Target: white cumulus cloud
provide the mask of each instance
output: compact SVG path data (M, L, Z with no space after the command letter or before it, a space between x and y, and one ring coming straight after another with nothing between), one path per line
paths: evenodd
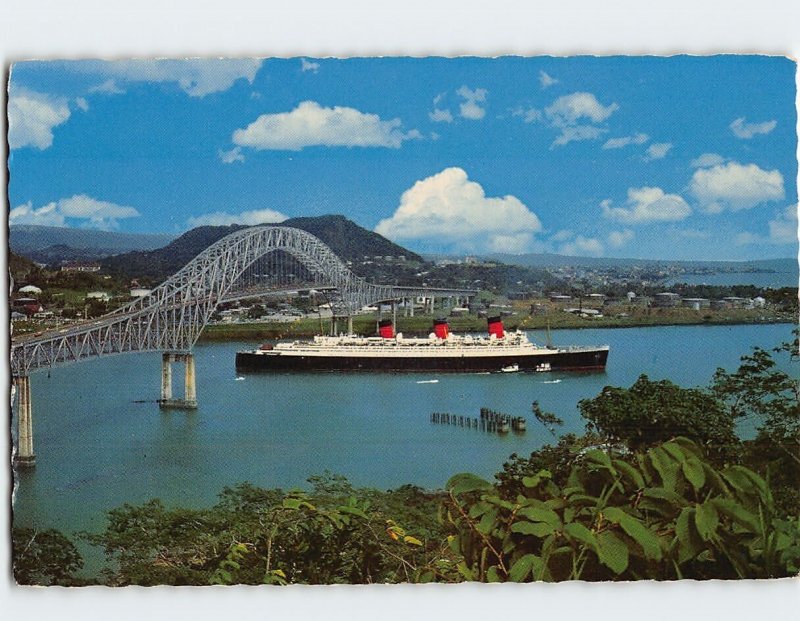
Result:
M289 112L262 115L244 129L236 129L231 138L235 145L262 150L299 150L305 147L317 146L377 147L399 148L406 139L419 138L420 134L415 129L405 133L400 129L401 119L383 120L376 114L364 113L349 107L324 107L313 101L305 101Z
M77 97L75 101L76 105L83 111L86 112L89 110L89 106L88 102L85 98L81 97Z
M579 235L572 240L560 246L557 251L560 254L572 256L581 255L579 256L587 255L598 256L603 254L604 250L604 246L601 241L595 238L590 238Z
M554 141L550 147L562 146L574 141L591 140L598 139L609 130L591 125L579 125L577 126L570 126L562 128L559 136Z
M557 242L566 241L570 239L575 235L573 231L568 229L562 229L553 234L550 239Z
M627 224L646 224L656 222L681 221L691 214L691 208L682 197L676 194L667 194L659 187L642 187L640 188L629 188L626 207L612 207L612 200L605 200L601 202L601 207L604 217Z
M743 139L750 139L759 134L764 135L770 133L778 125L776 120L767 121L760 123L747 123L745 117L735 119L730 125L730 128L736 137Z
M260 210L252 210L241 212L237 214L228 212L219 211L210 213L195 217L190 217L187 222L190 228L205 225L219 226L224 225L239 224L253 226L251 225L278 223L282 222L289 217L277 211L270 209L262 209Z
M230 164L236 162L244 162L246 157L242 154L240 146L237 146L228 151L219 150L218 155L221 161L226 164Z
M486 110L480 105L485 102L487 97L488 91L483 88L477 88L473 90L464 85L455 92L464 100L459 107L461 117L471 120L480 120L485 116Z
M100 229L118 229L118 220L141 216L135 208L95 199L86 195L81 194L49 203L36 209L31 202L13 208L9 213L9 224L35 224L55 226L66 226L69 219L78 220L82 226Z
M33 205L31 201L18 206L10 210L9 215L9 224L31 224L47 226L65 226L65 217L58 211L58 207L56 202L49 203L37 209Z
M124 94L125 90L120 88L116 83L116 81L112 78L109 79L88 89L88 93L97 93L109 95L115 95Z
M653 143L647 148L645 159L648 161L663 159L671 149L673 145L670 143Z
M543 115L541 110L534 108L525 108L519 107L512 110L511 112L513 117L521 117L525 123L531 123L539 121L543 119Z
M109 79L99 86L107 86L106 90L97 92L112 93L117 81L132 82L174 82L187 94L194 97L203 97L209 94L228 90L238 79L246 79L251 85L262 63L261 59L194 59L165 59L100 61L96 60L68 62L63 64L64 69L77 72L95 74Z
M631 145L639 145L643 144L649 140L649 136L644 133L638 133L633 135L608 139L603 145L602 149L613 149L622 148Z
M577 92L572 94L560 97L544 110L549 120L559 127L578 124L581 120L588 120L594 123L599 123L607 119L620 107L615 102L607 106L603 106L592 93L582 92Z
M734 243L738 246L758 244L763 244L766 240L759 235L754 233L745 231L737 234L734 238Z
M784 210L774 219L769 221L769 238L774 243L779 244L798 243L798 204L789 206Z
M417 182L402 194L399 206L391 217L380 221L374 231L393 240L424 240L445 247L466 251L522 252L529 248L533 240L534 234L542 230L540 219L515 196L487 197L481 185L468 179L467 173L462 168L452 167Z
M701 168L695 171L690 182L690 189L700 203L703 210L709 213L719 213L725 209L733 211L751 208L763 202L782 200L784 196L783 175L777 170L767 171L754 164L744 165L734 161L722 164L707 168Z
M618 248L623 246L633 239L635 235L633 231L629 229L626 229L622 231L611 231L608 235L608 244L613 247Z
M317 73L320 67L320 63L307 60L304 57L301 61L301 72L309 72Z
M559 81L548 74L544 71L542 69L539 73L539 81L542 89L545 89L559 82Z
M790 244L797 245L798 241L798 206L796 204L788 206L776 213L775 217L768 222L768 234L764 235L749 231L744 231L737 234L734 240L737 245L762 245L766 244L779 245L783 245Z
M561 146L573 141L590 140L596 139L607 133L607 129L595 126L610 117L619 107L617 103L612 103L607 106L602 105L592 93L582 92L578 92L560 97L544 110L544 115L551 126L562 131L551 146Z
M445 109L433 108L435 109L429 113L429 117L431 121L436 122L444 122L451 123L453 120L453 116L449 109Z
M713 153L704 153L697 158L691 161L690 166L693 168L706 168L720 165L726 162L727 160L719 154Z
M67 121L70 117L70 111L67 100L28 90L16 88L12 88L8 99L8 138L10 149L16 149L26 147L34 147L41 150L49 148L53 142L53 129Z

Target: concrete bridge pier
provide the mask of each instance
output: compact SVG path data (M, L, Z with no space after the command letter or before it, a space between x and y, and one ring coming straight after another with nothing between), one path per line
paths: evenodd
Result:
M163 352L162 357L162 370L161 397L159 404L161 408L192 409L197 409L196 386L195 363L193 354L186 352ZM183 362L185 367L184 399L173 398L172 375L172 366L173 362Z
M33 449L32 410L30 384L29 375L19 376L14 378L17 393L18 411L18 440L17 453L15 459L16 465L20 467L33 467L35 464L35 457Z

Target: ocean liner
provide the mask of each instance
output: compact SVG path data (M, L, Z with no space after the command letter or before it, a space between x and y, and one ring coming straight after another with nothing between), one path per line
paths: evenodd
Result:
M254 350L236 352L236 371L414 371L469 372L599 370L605 369L609 346L585 347L552 347L533 344L522 331L506 333L499 317L490 317L488 321L488 334L484 336L458 336L450 333L447 320L435 320L433 332L426 338L406 338L400 333L395 334L391 319L379 322L379 336L361 337L351 335L335 336L317 336L311 341L280 342L275 344L265 344Z

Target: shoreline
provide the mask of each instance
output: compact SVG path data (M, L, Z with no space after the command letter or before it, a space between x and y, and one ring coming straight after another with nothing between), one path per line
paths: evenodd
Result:
M587 319L573 316L542 316L518 318L504 318L505 330L512 331L518 329L525 330L550 331L600 328L605 329L618 329L650 327L707 325L716 326L787 324L798 325L798 319L786 312L764 318L741 316L737 314L726 314L708 319L701 317L649 316L622 318ZM289 323L261 322L208 325L202 332L199 342L232 341L258 339L269 339L310 338L321 333L319 320L304 318ZM434 315L411 318L398 318L397 331L409 336L424 337L432 330L424 328L422 324L432 324ZM450 331L461 333L472 333L485 331L485 319L474 317L450 318ZM360 335L374 335L376 318L360 316L354 320L354 332ZM331 321L323 321L324 332L329 332Z

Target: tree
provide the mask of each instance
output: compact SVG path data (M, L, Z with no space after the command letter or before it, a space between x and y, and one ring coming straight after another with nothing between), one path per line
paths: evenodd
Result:
M797 451L800 438L800 380L777 368L773 353L787 355L790 363L798 364L798 336L800 330L794 329L794 342L784 342L770 352L759 347L754 347L752 353L741 358L742 363L736 372L730 373L718 367L712 383L712 392L724 402L735 417L755 417L760 421L759 432L767 436L778 445L784 447L791 458L800 463L800 457Z
M599 437L593 434L578 437L574 434L566 434L559 438L555 446L546 445L532 452L528 458L520 457L514 452L503 465L501 471L495 475L498 485L498 490L501 496L509 500L515 498L524 491L524 478L534 476L543 469L551 473L552 478L558 485L564 485L575 462L583 451L600 442Z
M14 579L21 585L60 585L65 586L76 584L75 572L83 567L83 559L72 542L58 530L52 529L41 531L31 528L12 528L12 560Z
M106 580L112 585L203 584L275 584L296 583L315 584L426 581L455 578L453 567L447 560L448 550L442 543L444 536L435 518L439 496L433 501L409 486L395 492L355 489L345 478L328 473L312 478L313 492L266 490L247 484L224 489L216 506L208 509L167 509L156 499L139 506L125 505L109 512L105 532L87 536L91 542L103 547L110 562ZM428 515L422 529L405 530L397 516L389 513L386 507L395 507L408 503L401 517L413 521L418 510Z
M737 465L717 469L706 459L700 447L685 438L678 438L634 455L595 449L586 451L571 469L566 485L557 485L547 469L523 479L524 491L511 501L502 497L493 485L471 474L456 475L446 484L449 495L445 518L453 529L448 541L461 558L457 566L464 579L491 582L585 580L774 578L796 575L800 568L800 526L797 519L783 520L776 515L774 502L766 482L753 471Z
M629 389L606 386L597 397L580 401L578 405L582 415L588 422L587 428L597 433L609 443L620 443L635 451L651 447L678 436L684 436L702 445L713 458L723 460L732 456L739 444L734 425L736 415L711 393L700 389L685 389L667 380L652 381L645 375L641 375Z
M758 424L756 438L745 445L747 463L767 477L782 508L789 514L797 514L800 510L800 491L797 486L800 481L800 382L797 371L791 375L780 369L775 357L782 356L784 365L798 366L798 343L799 329L795 329L793 342L785 342L769 351L756 346L751 354L743 356L739 368L732 374L720 368L715 374L711 387L712 392L726 405L733 417L756 420Z
M262 317L266 312L264 306L260 304L254 304L248 311L246 316L250 319L258 319Z

